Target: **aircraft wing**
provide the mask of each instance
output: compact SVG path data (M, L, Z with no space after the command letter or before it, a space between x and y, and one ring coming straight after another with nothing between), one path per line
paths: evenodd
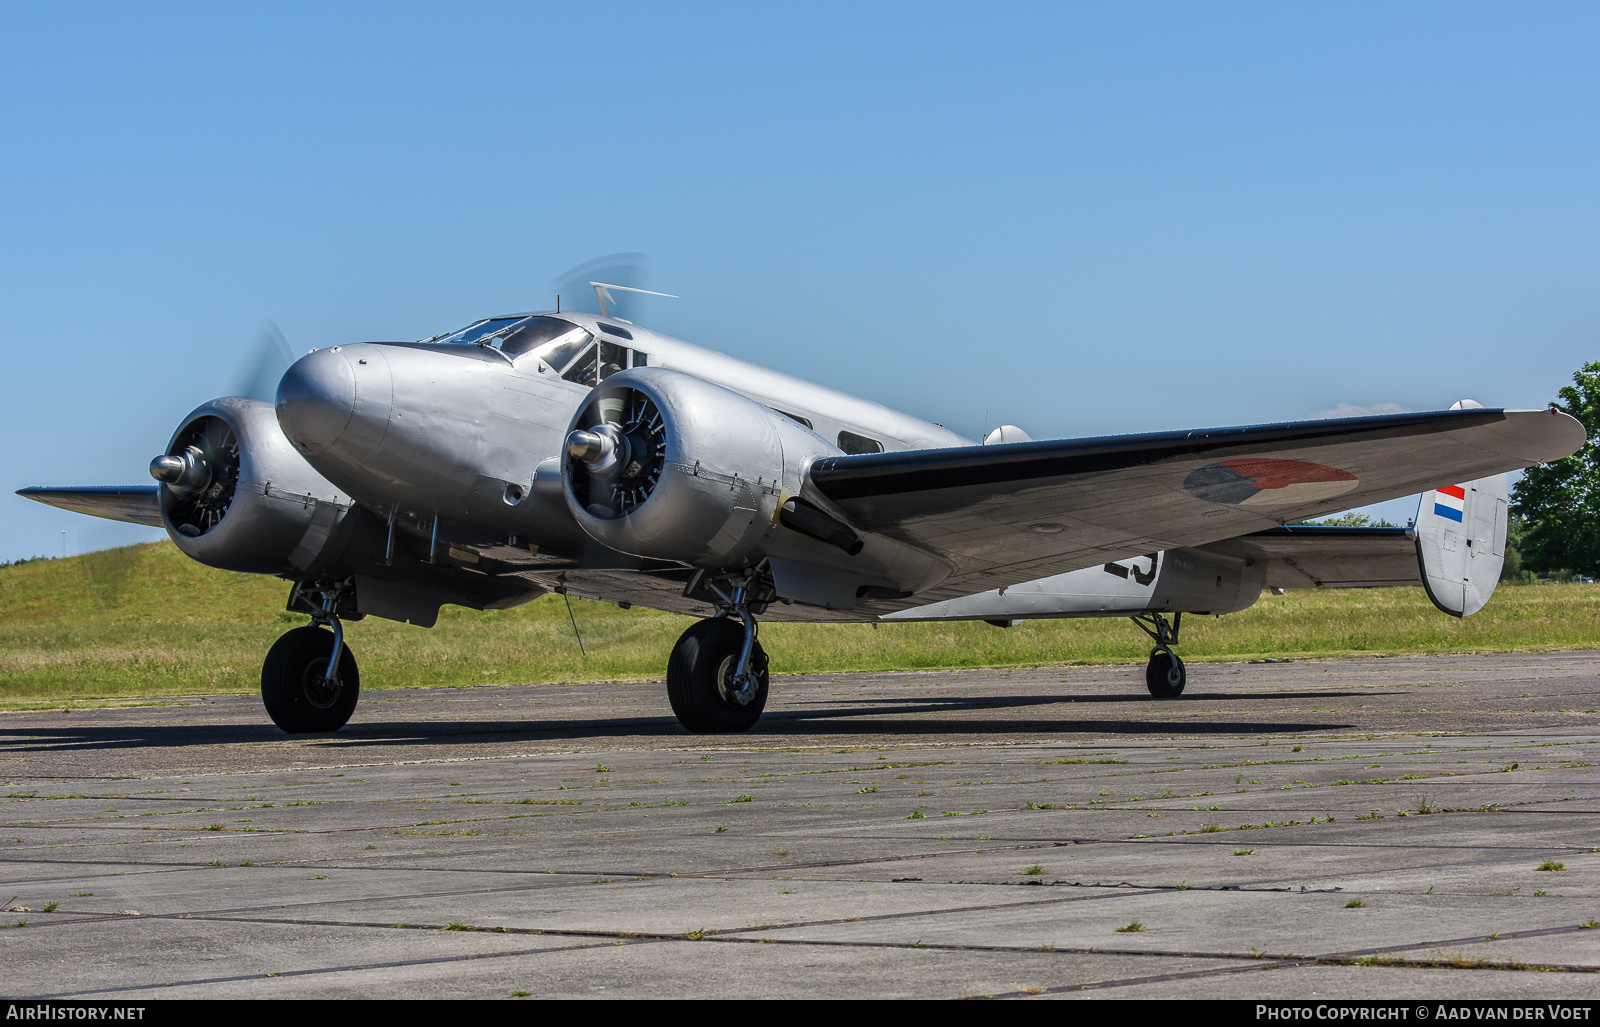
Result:
M831 457L814 462L807 485L850 517L857 527L938 553L955 568L941 584L914 597L919 605L1161 550L1200 545L1566 456L1582 446L1586 437L1580 422L1557 411L1514 411L1480 408L1125 436Z
M1411 586L1423 584L1414 530L1400 527L1359 527L1299 525L1274 528L1233 539L1204 545L1199 549L1253 560L1263 570L1265 588L1346 588Z
M28 487L17 491L17 495L66 510L105 518L159 528L164 526L159 509L156 485L125 486Z

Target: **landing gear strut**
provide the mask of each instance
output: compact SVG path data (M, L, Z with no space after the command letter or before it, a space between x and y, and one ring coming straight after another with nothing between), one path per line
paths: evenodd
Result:
M697 621L682 634L673 649L667 671L668 697L676 716L687 730L696 733L730 733L748 730L759 719L767 699L769 678L767 655L757 639L757 624L750 607L751 580L738 580L725 589L712 582L704 585L719 599L720 616Z
M1184 664L1171 648L1178 643L1181 613L1175 613L1170 626L1161 613L1155 612L1129 618L1157 643L1152 650L1146 672L1147 689L1154 698L1175 698L1182 694L1186 683L1186 672Z
M279 638L270 649L263 664L261 680L263 702L272 721L290 734L337 731L350 719L359 696L359 672L356 660L344 642L343 625L336 612L341 590L336 587L321 592L320 608L316 608L309 625L291 630Z

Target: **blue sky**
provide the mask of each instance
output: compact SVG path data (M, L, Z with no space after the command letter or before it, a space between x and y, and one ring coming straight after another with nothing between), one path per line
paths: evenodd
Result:
M618 250L649 254L647 286L682 295L638 312L655 328L935 419L971 435L1005 420L1044 438L1275 421L1349 407L1435 409L1467 395L1491 405L1540 406L1600 347L1600 63L1592 59L1600 12L1593 4L1109 4L101 5L0 5L0 338L8 361L0 485L139 483L185 412L226 388L268 318L298 350L361 339L428 337L489 313L549 306L552 279L571 265ZM148 534L0 496L0 558L84 550Z

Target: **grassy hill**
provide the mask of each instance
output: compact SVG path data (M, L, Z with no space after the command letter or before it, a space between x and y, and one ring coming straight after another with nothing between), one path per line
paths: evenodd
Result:
M283 611L289 585L279 580L205 569L164 542L0 568L0 705L19 706L76 699L254 691L265 651L280 633L307 620ZM1420 588L1287 593L1224 619L1192 617L1184 626L1182 656L1191 661L1435 652L1590 649L1600 645L1600 585L1503 586L1485 611L1460 621L1435 611ZM581 654L561 598L548 596L516 610L483 613L445 606L437 628L423 629L372 618L347 626L366 688L662 677L669 648L689 621L682 617L579 600L572 603L588 655ZM915 669L1066 663L1143 663L1150 644L1121 618L1033 622L1005 631L980 623L869 625L767 625L761 634L779 672Z

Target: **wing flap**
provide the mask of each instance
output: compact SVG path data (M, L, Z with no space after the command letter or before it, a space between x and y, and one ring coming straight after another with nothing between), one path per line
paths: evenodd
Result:
M157 485L129 486L31 487L17 490L16 494L57 508L104 518L158 528L164 527L159 507Z
M1160 550L1197 546L1433 488L1440 482L1468 480L1565 456L1580 447L1586 438L1580 422L1556 411L1509 411L1483 408L1118 437L833 457L813 463L808 484L864 529L935 551L958 567L940 586L914 597L917 605Z

